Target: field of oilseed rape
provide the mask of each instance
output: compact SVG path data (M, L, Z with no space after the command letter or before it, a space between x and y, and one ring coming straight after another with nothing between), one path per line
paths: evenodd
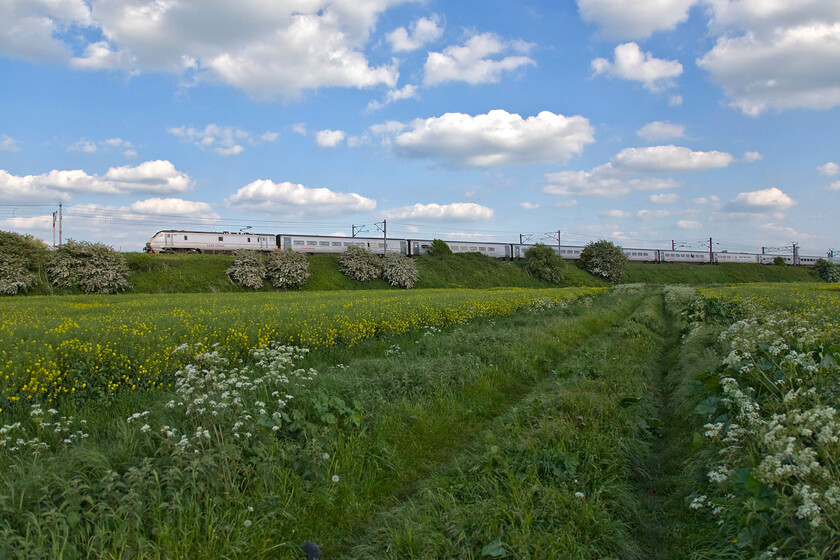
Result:
M0 409L8 408L16 403L54 405L69 397L102 398L123 390L146 390L173 385L173 374L184 366L191 353L179 351L184 345L212 349L228 360L242 359L251 350L276 341L315 350L336 345L352 346L367 338L392 336L426 327L443 327L477 318L507 315L521 308L566 302L604 292L598 288L564 289L560 290L512 289L476 290L434 290L401 294L371 292L363 295L338 292L329 293L126 295L105 298L93 296L10 298L0 300Z

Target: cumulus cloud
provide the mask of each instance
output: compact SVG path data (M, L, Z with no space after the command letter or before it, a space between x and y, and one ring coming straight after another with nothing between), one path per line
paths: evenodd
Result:
M317 132L315 136L316 142L319 147L335 147L343 141L345 137L345 133L340 130L322 130Z
M839 180L832 183L827 187L826 186L826 190L835 191L836 191L840 190L840 180Z
M133 149L134 147L131 142L116 137L97 142L82 138L67 147L67 151L78 151L86 153L96 153L101 149L107 151L112 148L116 148L123 149L123 155L128 158L137 156L137 152Z
M671 204L677 202L679 199L679 195L672 193L665 193L661 194L652 195L648 198L652 203L659 204Z
M241 188L225 201L228 206L241 211L292 215L301 213L339 215L362 211L369 211L375 209L377 201L362 196L356 193L339 193L326 188L311 188L289 182L275 183L269 180L257 180Z
M744 154L743 161L750 163L762 160L764 159L762 154L757 151L749 151Z
M645 209L637 212L636 217L643 220L659 219L667 217L671 215L671 212L666 210L651 210Z
M578 205L578 201L574 200L569 200L565 201L558 202L553 204L553 206L559 209L563 209L572 208L576 207Z
M68 147L68 151L79 151L87 153L92 153L97 152L98 148L96 144L90 141L84 139L80 139L80 140L72 144Z
M315 0L307 2L262 2L258 0L243 0L239 2L95 2L90 6L81 0L36 1L8 0L12 8L0 10L0 25L4 30L0 42L0 53L29 60L63 62L78 68L91 70L162 71L190 77L191 81L220 81L261 99L296 98L304 90L331 87L363 88L384 85L394 87L397 76L396 64L371 65L363 50L381 13L404 0L379 0L367 2L348 0ZM62 33L75 25L85 27L92 32L83 35ZM428 25L418 24L415 29L421 36ZM70 52L79 49L83 54L74 58Z
M728 22L747 29L742 35L725 34L718 38L712 50L696 60L699 66L710 73L712 80L721 86L734 107L749 115L756 116L770 109L778 111L795 108L826 109L840 105L840 74L827 70L840 66L840 13L835 2L823 2L834 12L822 14L826 19L819 19L819 12L812 3L802 12L810 15L806 18L793 17L794 13L803 3L768 3L768 12L779 12L758 18L759 7L752 3L740 2L741 7L750 4L750 9L720 17L726 3L715 2L715 16L718 21ZM768 21L778 21L780 25L770 27Z
M525 201L519 204L519 207L524 209L527 210L532 210L540 208L540 206L541 205Z
M828 176L835 175L840 173L840 165L833 162L829 162L825 164L817 167L817 172L821 175Z
M629 177L618 172L608 164L597 167L590 172L582 171L567 171L545 174L546 185L543 190L549 194L575 196L584 196L604 198L615 198L635 192L653 190L663 190L677 188L681 185L672 179L644 177Z
M705 152L692 150L688 148L671 145L639 148L626 148L612 158L611 164L618 168L639 172L665 172L705 170L727 166L735 160L732 155L724 152L714 151Z
M197 201L192 201L176 198L150 198L141 201L137 201L128 206L125 210L142 214L188 216L205 218L215 220L221 219L208 203Z
M612 62L604 58L599 58L592 61L591 65L595 75L604 74L623 79L640 82L650 91L657 92L675 85L674 80L683 73L683 67L679 62L655 58L650 52L642 52L639 46L634 42L618 45L614 51L614 61Z
M727 209L733 212L740 212L759 213L781 211L789 208L797 203L781 190L776 187L767 189L740 193L727 205Z
M6 135L2 135L0 138L0 151L5 151L16 152L20 150L15 139Z
M668 122L655 121L645 125L637 131L637 135L651 141L659 141L683 137L685 132L685 126Z
M389 219L418 219L440 221L465 220L472 221L482 221L491 219L495 211L485 206L473 203L454 203L441 205L436 203L426 204L418 203L410 206L387 210L382 214Z
M600 214L601 217L612 218L626 218L631 216L631 214L622 210L618 209L613 209Z
M656 31L674 29L678 24L687 20L691 6L697 3L697 0L660 0L640 2L632 0L578 0L578 10L584 21L599 25L602 34L609 38L618 40L627 39L641 39L647 37Z
M123 194L139 192L152 193L173 193L189 191L193 188L194 181L187 175L176 170L173 164L165 160L147 161L135 167L126 166L110 168L104 175L89 174L81 170L55 170L39 175L16 176L0 169L0 200L25 200L29 199L46 200L52 199L69 200L72 194L82 193Z
M387 92L383 101L372 100L368 105L367 110L370 111L379 109L389 104L399 100L408 99L417 97L417 87L408 83L407 85L399 89L392 89Z
M436 14L429 18L420 18L412 23L409 30L403 27L398 28L387 35L387 40L392 44L392 49L396 52L404 52L417 50L425 44L435 41L440 38L443 32L443 28L440 24L440 19Z
M500 110L493 110L488 113L474 116L460 113L447 113L440 117L416 120L406 126L399 123L384 125L376 132L398 132L406 128L410 129L397 134L392 141L392 148L399 156L432 158L454 167L486 167L541 162L563 162L582 152L585 145L594 141L594 129L586 118L579 116L566 117L546 111L524 119L519 115Z
M680 220L675 224L679 229L694 230L701 229L703 226L701 222L689 220Z
M257 137L246 131L232 126L221 126L211 123L201 129L186 125L167 128L167 132L178 138L183 142L191 142L203 150L210 148L218 154L224 156L238 155L244 151L243 143L248 143L252 145L256 145L262 142L270 142L276 140L278 134L268 131Z
M526 55L533 45L520 41L507 42L492 33L482 33L470 37L463 46L449 46L442 52L429 52L424 67L424 84L433 85L454 81L463 81L471 84L494 83L499 81L503 72L529 65L536 65L535 61ZM518 54L497 58L492 58L510 51Z

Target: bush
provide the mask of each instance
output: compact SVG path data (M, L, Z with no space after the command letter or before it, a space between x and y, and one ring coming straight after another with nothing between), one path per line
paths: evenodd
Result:
M834 283L840 282L840 267L824 259L820 259L816 261L815 267L821 279L827 282Z
M524 269L527 274L553 283L559 283L563 281L565 277L565 270L566 264L553 248L541 243L539 243L525 251L525 265Z
M439 256L452 255L453 253L451 249L448 244L444 241L440 239L434 239L428 249L427 253L432 256Z
M418 272L415 262L408 257L400 253L393 252L385 255L382 260L382 277L393 286L399 286L409 289L414 285L418 277Z
M257 251L245 249L240 249L234 252L234 260L226 272L229 277L236 283L246 288L253 289L260 289L263 285L266 274L266 266L263 256Z
M624 279L628 260L626 255L621 248L614 244L605 240L591 242L582 250L578 266L596 276L604 279L612 283L622 283Z
M361 282L365 282L379 277L382 269L381 258L365 248L357 246L349 246L346 250L339 258L339 265L341 272L350 278Z
M306 257L303 253L296 252L291 249L285 249L285 250L273 252L268 255L266 269L266 276L268 280L274 287L284 289L296 289L301 287L308 279L310 275L309 270L309 263Z
M78 289L86 293L110 294L123 291L129 286L128 277L129 271L123 256L110 247L101 243L79 242L69 240L49 256L45 268L51 284L57 287L73 290Z
M24 236L16 233L0 231L0 294L7 295L14 295L21 292L25 292L32 288L37 282L39 269L47 253L45 244L29 235Z
M773 265L778 266L786 266L785 258L781 256L776 256L773 261Z

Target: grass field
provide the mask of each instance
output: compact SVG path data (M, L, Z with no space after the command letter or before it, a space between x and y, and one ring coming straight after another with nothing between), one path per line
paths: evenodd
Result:
M840 395L840 290L806 282L704 288L624 286L615 288L442 290L276 294L271 293L2 299L2 349L16 348L3 358L6 396L0 432L0 558L301 558L300 542L316 541L327 558L716 558L836 558L840 552L840 474L837 469ZM45 391L20 392L37 359L43 367L71 339L76 353ZM155 383L132 387L120 375L142 363ZM59 391L84 371L95 386Z

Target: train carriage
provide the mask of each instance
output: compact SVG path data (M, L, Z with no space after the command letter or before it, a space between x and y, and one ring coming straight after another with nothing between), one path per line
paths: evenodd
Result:
M479 253L493 258L508 259L512 257L510 244L503 243L462 241L445 241L452 252L456 254L469 253ZM427 254L432 242L431 240L413 240L408 240L410 249L410 254L413 256Z
M360 246L376 254L383 254L387 252L397 252L408 256L408 242L404 239L387 239L387 251L385 240L381 238L370 238L306 235L296 235L282 234L276 236L278 249L292 249L293 251L311 254L336 253L344 252L350 246Z
M177 231L158 231L146 244L146 251L153 253L229 253L239 249L248 249L262 251L272 251L277 248L275 234L217 232Z

